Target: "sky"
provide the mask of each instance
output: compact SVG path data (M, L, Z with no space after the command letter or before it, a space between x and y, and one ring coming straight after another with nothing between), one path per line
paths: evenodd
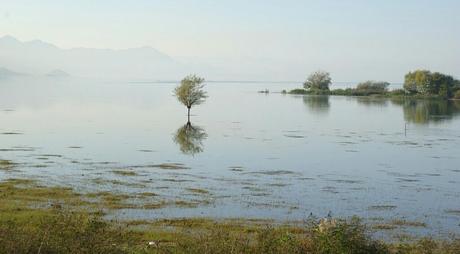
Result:
M151 46L181 61L201 63L220 67L235 75L235 79L247 77L262 80L303 80L311 72L319 69L329 71L335 81L385 80L392 82L402 82L404 74L411 70L421 68L444 72L460 78L460 0L296 0L187 0L138 0L134 1L116 0L40 0L0 0L0 36L10 35L22 40L40 39L63 48L85 47L121 49L143 46Z

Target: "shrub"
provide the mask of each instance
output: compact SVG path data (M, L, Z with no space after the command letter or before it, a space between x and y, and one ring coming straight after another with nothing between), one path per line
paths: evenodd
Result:
M308 91L304 89L298 88L300 89L294 89L290 91L289 90L289 94L308 94Z
M317 71L313 73L312 73L303 84L305 89L318 90L329 90L329 87L332 82L332 80L329 73L327 72L321 71Z
M460 99L460 90L459 90L455 92L454 98L456 99Z
M391 95L402 96L406 94L406 91L403 89L397 89L390 91L390 93Z
M405 77L404 88L411 93L415 94L430 95L438 95L445 98L448 98L452 96L452 92L458 82L452 76L443 74L438 72L431 72L427 70L415 70L417 71L407 73Z
M2 221L0 224L0 244L1 248L0 253L125 253L124 248L126 243L132 240L130 233L112 227L98 215L90 215L82 213L64 212L56 210L40 218L35 218L31 217L27 222L21 222L16 220Z
M365 81L367 82L358 83L356 90L358 93L362 93L366 95L377 94L383 94L387 92L388 90L389 83L387 82Z

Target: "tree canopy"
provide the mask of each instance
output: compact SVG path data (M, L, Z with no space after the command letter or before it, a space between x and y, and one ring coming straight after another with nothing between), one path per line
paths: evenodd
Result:
M312 90L329 90L329 87L332 81L332 80L329 73L324 71L315 71L317 72L312 73L303 84L305 89Z
M384 93L388 91L388 86L391 85L387 82L367 81L365 82L359 83L356 88L356 89L360 91L364 91L370 94L375 93L375 94L379 94Z
M207 97L207 93L203 90L204 86L203 83L204 79L195 75L189 75L183 79L178 87L176 87L174 92L178 100L188 108L190 108L195 105L198 105L203 103Z
M187 107L188 111L188 122L190 122L190 110L192 106L202 104L207 97L207 93L203 89L204 87L203 83L204 79L195 75L189 75L182 80L179 86L175 88L174 92L178 100Z
M458 81L451 76L437 72L431 72L427 70L416 70L405 75L404 89L413 94L434 95L438 95L447 98L451 97Z

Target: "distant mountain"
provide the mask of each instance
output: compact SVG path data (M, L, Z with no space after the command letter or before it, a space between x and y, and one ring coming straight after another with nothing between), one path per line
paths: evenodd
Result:
M54 70L46 74L46 76L53 77L68 77L71 75L66 72L62 70L57 69L55 70Z
M144 79L172 79L176 80L193 71L193 66L182 64L167 55L162 53L155 49L150 47L144 47L119 50L82 48L62 49L51 44L38 40L23 42L11 36L5 36L0 38L0 66L36 75L41 75L50 71L48 70L66 70L73 75L81 77L122 78L135 79L139 80ZM53 74L64 74L62 72Z
M3 78L15 77L20 76L25 76L26 74L15 72L5 68L1 67L0 68L0 79Z

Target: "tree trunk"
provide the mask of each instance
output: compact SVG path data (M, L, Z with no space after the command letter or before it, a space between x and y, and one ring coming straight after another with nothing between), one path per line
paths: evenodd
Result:
M188 123L190 123L190 107L188 107Z

